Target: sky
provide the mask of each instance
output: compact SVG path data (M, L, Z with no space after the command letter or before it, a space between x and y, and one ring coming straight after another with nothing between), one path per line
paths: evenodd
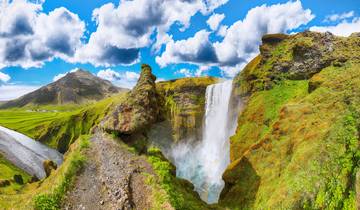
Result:
M338 36L348 36L354 32L360 32L360 0L354 0L292 0L288 1L278 0L265 1L261 0L125 0L118 1L102 0L86 1L82 0L0 0L0 101L13 99L54 81L79 68L87 70L100 77L109 80L118 86L130 88L138 81L141 63L150 64L159 81L184 77L209 76L232 78L254 57L258 54L262 35L270 33L285 33L290 34L307 30L323 32L329 31Z

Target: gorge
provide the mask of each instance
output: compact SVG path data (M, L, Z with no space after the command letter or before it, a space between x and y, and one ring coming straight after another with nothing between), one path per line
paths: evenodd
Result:
M229 105L232 89L232 82L231 80L207 86L205 97L205 112L202 133L202 137L199 142L191 143L179 143L172 148L171 157L176 167L176 173L178 177L186 179L190 181L194 184L196 190L204 201L208 203L215 203L218 201L220 193L224 185L222 178L222 175L230 161L230 148L229 137L235 132L228 127L236 122L229 122Z

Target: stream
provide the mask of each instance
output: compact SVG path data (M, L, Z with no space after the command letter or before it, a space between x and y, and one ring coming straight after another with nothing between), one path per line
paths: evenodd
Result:
M51 160L59 166L63 161L63 155L56 150L52 149L45 145L26 136L22 134L4 127L0 126L0 152L7 159L15 165L31 175L35 176L40 179L46 177L46 175L43 166L43 162L46 160Z

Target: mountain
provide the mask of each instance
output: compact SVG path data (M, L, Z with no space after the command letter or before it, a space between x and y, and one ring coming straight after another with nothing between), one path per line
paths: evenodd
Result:
M79 104L90 101L96 101L104 98L108 96L121 91L125 91L127 89L120 88L113 85L108 81L95 76L89 72L84 70L80 69L76 71L68 74L62 78L48 85L41 87L41 88L23 96L17 99L9 101L1 105L0 104L0 108L22 107L28 105L36 105L57 104L57 105L70 103Z

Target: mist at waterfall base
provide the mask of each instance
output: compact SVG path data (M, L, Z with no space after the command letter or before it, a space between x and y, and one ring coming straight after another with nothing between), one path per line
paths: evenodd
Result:
M219 196L224 186L224 182L221 176L230 162L230 156L229 152L230 148L229 137L235 132L236 122L229 122L229 120L237 118L230 117L229 109L232 87L232 81L226 81L224 82L208 86L206 90L206 98L204 122L202 132L202 139L195 144L188 141L181 141L186 143L181 143L176 145L172 148L170 156L172 156L173 162L175 164L177 176L188 180L195 185L195 189L203 200L209 204L218 202Z

